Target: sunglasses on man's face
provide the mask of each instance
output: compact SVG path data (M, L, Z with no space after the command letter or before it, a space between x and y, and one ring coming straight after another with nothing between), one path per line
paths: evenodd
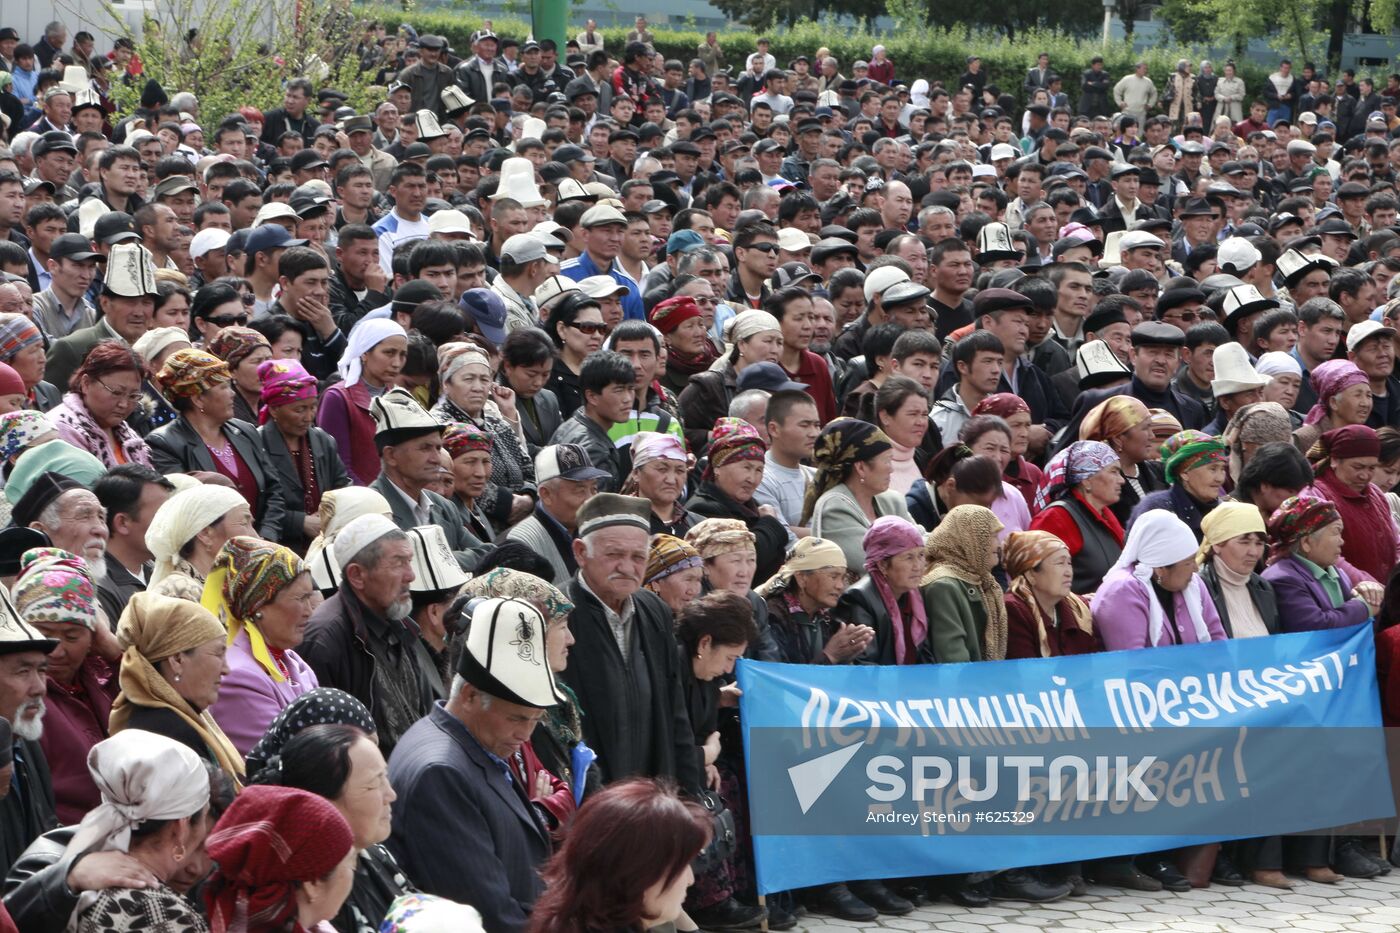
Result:
M774 243L762 242L764 243L754 243L748 248L767 253L777 253L780 247Z

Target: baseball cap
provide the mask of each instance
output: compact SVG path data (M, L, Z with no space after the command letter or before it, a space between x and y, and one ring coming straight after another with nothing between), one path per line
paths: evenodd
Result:
M106 245L132 240L140 240L139 234L136 233L132 216L124 212L116 211L110 211L103 214L96 220L93 233L93 239Z
M290 233L282 226L275 224L265 224L254 229L249 235L244 252L248 254L254 254L275 249L306 245L309 240L292 238Z
M1381 321L1366 320L1353 325L1348 331L1346 337L1346 348L1348 352L1352 352L1364 341L1375 336L1386 336L1393 337L1397 334L1395 329L1385 325Z
M864 294L867 302L871 301L878 296L882 295L884 291L896 283L910 280L909 276L896 266L883 266L872 271L865 279L863 284Z
M808 384L797 382L791 379L778 363L766 361L747 366L738 376L736 385L739 391L758 389L770 392L793 390L798 391L805 391L809 388Z
M197 186L190 177L180 174L175 174L161 180L155 187L153 197L157 199L185 191L198 191Z
M226 248L231 235L229 231L218 228L210 227L200 231L192 238L189 249L192 258L197 259L213 250Z
M484 337L498 347L504 343L506 336L505 325L507 317L507 310L503 301L497 293L487 288L473 288L464 292L459 302L460 307L469 315Z
M707 244L702 236L694 230L681 230L672 233L666 243L666 251L667 255L690 252L695 249L703 247Z
M801 285L812 280L820 281L820 276L813 272L805 263L797 262L790 262L782 265L771 275L770 284L775 289L779 289Z
M611 475L605 471L594 467L587 452L582 446L575 444L563 444L544 447L536 454L535 463L536 485L558 478L574 481L581 481L603 479Z
M1230 237L1220 243L1217 255L1218 265L1222 268L1228 265L1238 272L1242 272L1256 265L1262 258L1260 251L1247 239L1243 237Z
M547 250L545 241L532 233L514 234L506 240L501 249L501 258L517 263L527 263L542 259L551 263L558 262Z
M92 243L85 237L78 233L65 233L54 240L49 251L49 257L56 260L61 259L70 259L76 261L96 260L101 255L92 249Z

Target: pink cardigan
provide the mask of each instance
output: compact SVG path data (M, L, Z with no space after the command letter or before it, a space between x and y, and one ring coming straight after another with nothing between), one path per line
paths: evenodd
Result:
M1149 586L1145 587L1124 568L1109 571L1093 598L1093 624L1107 651L1174 645L1171 622L1175 621L1182 645L1197 643L1196 633L1188 613L1183 593L1174 594L1172 611L1156 644L1149 646L1149 599L1156 599ZM1201 601L1201 615L1212 641L1227 639L1212 597L1198 575L1193 575L1190 586L1197 587Z
M241 755L245 756L264 734L274 718L297 697L319 686L315 673L294 651L286 651L284 661L290 672L290 677L281 683L275 682L252 655L248 635L244 629L229 647L227 655L230 673L222 679L218 699L210 709L211 714Z

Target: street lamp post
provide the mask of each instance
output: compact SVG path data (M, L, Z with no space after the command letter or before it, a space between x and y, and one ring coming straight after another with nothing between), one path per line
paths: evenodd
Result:
M1103 36L1102 43L1106 49L1110 41L1110 37L1111 21L1113 13L1115 0L1103 0L1104 13Z

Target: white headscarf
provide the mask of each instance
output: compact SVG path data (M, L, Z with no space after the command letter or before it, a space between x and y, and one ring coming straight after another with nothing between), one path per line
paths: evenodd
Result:
M248 503L239 492L226 486L202 483L197 486L174 493L157 510L146 533L145 542L154 559L154 566L148 586L152 586L174 571L180 550L202 530L217 521L233 509Z
M376 514L392 518L391 506L382 494L366 487L349 486L345 488L323 492L319 514L322 520L322 531L309 545L305 559L306 566L310 568L314 586L322 591L338 587L340 577L340 568L334 557L333 544L340 531L354 520L364 515Z
M930 87L929 83L926 79L920 78L914 81L910 88L910 102L913 108L927 108L929 105L929 93Z
M1121 554L1113 569L1127 569L1145 590L1149 608L1149 646L1156 646L1161 635L1165 620L1164 610L1151 585L1153 571L1195 556L1199 545L1189 526L1174 514L1165 510L1157 509L1143 513L1134 521ZM1194 628L1197 643L1205 643L1212 639L1203 619L1201 597L1198 580L1194 578L1182 593Z
M165 736L136 729L125 729L95 745L88 754L88 769L101 795L101 802L85 815L65 850L65 858L88 850L129 852L132 829L148 820L173 820L197 816L209 803L210 786L206 767L192 749ZM97 891L84 895L95 900Z
M349 333L347 346L337 367L347 389L362 380L362 371L361 356L372 349L384 340L394 336L407 336L403 327L396 322L386 318L361 320Z

